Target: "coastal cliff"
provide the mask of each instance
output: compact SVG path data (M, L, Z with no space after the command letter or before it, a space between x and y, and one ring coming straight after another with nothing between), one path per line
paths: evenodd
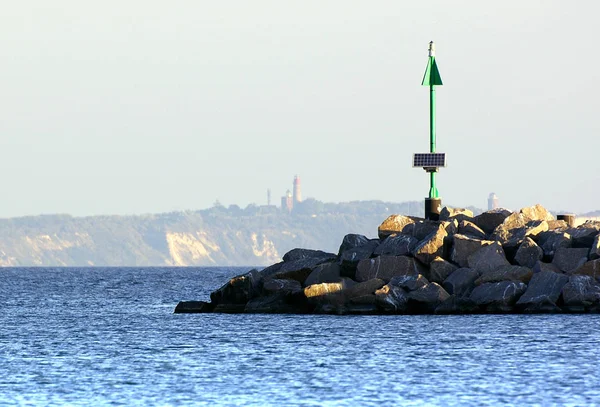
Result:
M383 217L395 212L407 213L421 209L421 205L416 203L391 203L372 201L332 204L309 199L297 207L293 213L284 212L273 206L250 205L243 209L235 205L227 207L219 206L204 210L137 216L109 216L73 217L66 215L48 215L8 219L0 219L0 266L253 266L267 265L279 261L282 255L295 247L320 247L330 251L336 249L336 243L346 234L353 232L366 234L375 229Z
M475 216L470 210L446 208L442 209L439 222L401 215L391 215L378 226L378 238L372 239L360 234L347 234L335 254L317 250L295 249L285 254L281 261L260 271L256 269L233 278L211 294L211 302L193 301L180 302L175 309L175 313L210 312L242 313L416 314L517 313L600 312L600 221L590 220L576 227L557 219L541 205L535 205L513 213L504 209L492 210Z

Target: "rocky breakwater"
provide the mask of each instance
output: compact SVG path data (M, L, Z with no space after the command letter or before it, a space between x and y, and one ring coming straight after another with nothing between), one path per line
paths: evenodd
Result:
M210 295L211 302L187 301L177 304L175 312L276 313L385 314L540 313L587 313L600 312L600 221L589 221L575 228L570 227L563 221L557 221L543 206L537 205L512 213L503 209L493 210L474 216L469 210L444 208L438 222L401 215L392 215L379 226L377 238L371 239L361 235L351 234L344 237L337 254L315 250L295 249L283 256L283 261L259 271L255 270L233 278Z

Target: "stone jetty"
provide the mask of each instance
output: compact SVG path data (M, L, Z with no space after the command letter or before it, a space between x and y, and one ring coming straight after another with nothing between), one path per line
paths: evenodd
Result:
M588 221L577 227L570 227L565 221L557 220L540 204L515 212L497 209L474 216L470 210L445 207L442 211L439 222L401 215L391 215L378 227L378 238L372 239L362 235L350 234L344 237L337 254L305 249L294 249L283 256L283 261L261 270L253 270L231 279L210 295L210 302L182 301L176 306L175 313L271 313L364 314L459 314L494 313L600 313L600 221Z

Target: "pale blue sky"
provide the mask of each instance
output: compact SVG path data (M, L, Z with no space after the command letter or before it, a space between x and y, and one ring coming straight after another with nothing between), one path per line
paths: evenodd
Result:
M0 217L47 213L69 213L75 215L147 213L210 207L217 198L224 204L266 203L266 189L271 187L275 203L291 185L294 174L301 175L304 196L326 201L379 200L395 201L420 200L429 192L427 174L411 167L411 154L428 150L428 90L419 85L427 62L427 43L434 39L444 86L438 89L438 151L447 152L448 167L438 175L438 187L445 204L485 206L488 193L495 191L502 205L512 209L540 202L549 208L580 212L600 209L600 139L596 95L600 81L597 46L599 3L592 1L315 1L54 1L5 1L0 16L0 166L4 193L0 205Z

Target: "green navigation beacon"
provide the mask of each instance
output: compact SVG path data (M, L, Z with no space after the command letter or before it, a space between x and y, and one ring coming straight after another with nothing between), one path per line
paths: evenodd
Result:
M436 185L436 174L439 168L446 166L446 160L445 153L436 153L436 126L435 122L436 108L436 104L435 87L443 85L437 65L435 57L435 46L433 40L429 44L429 57L427 67L422 82L422 86L429 86L430 92L430 153L415 153L413 156L413 167L423 168L430 176L430 186L428 198L425 198L425 219L438 220L441 209L441 200Z

